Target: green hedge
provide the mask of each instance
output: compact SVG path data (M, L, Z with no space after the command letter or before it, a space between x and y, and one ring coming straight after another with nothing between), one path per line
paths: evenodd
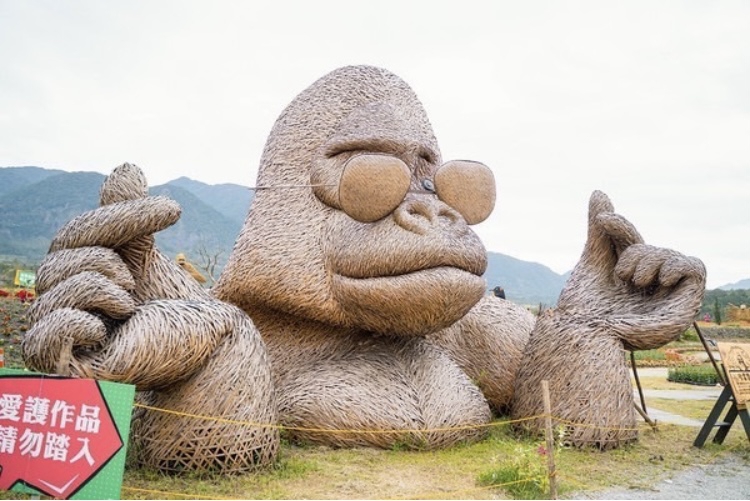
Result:
M673 382L710 386L714 386L719 383L719 378L712 364L708 364L696 366L681 366L669 368L668 373L667 380Z

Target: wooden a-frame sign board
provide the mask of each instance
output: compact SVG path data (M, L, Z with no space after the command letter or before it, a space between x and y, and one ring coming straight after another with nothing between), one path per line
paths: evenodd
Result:
M728 381L697 437L694 443L695 447L702 447L714 427L718 428L713 441L720 444L725 438L735 420L739 416L747 436L750 441L750 416L748 412L748 404L750 400L750 344L717 342L723 367ZM729 408L723 420L719 421L720 415L729 403Z

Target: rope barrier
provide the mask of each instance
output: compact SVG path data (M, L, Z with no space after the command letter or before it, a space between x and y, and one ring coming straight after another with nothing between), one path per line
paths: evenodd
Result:
M563 419L555 416L551 414L551 418L561 424L578 427L596 429L608 431L637 431L643 428L641 426L633 428L629 427L615 426L603 426L584 423L580 423Z
M428 429L331 429L287 426L279 424L253 422L182 412L135 403L133 407L185 417L246 426L257 428L267 428L280 430L326 433L372 434L430 432L444 432L458 430L483 429L516 424L537 419L547 418L547 413L518 419L498 421L482 424L453 427L444 427ZM184 493L143 489L123 486L123 490L138 492L163 498L167 495L179 498L198 498L202 496ZM473 492L501 488L516 484L533 481L536 479L530 478L451 492L451 497ZM446 496L444 491L434 493L422 493L417 496L391 499L421 499ZM576 423L552 416L553 420L563 424L584 426L580 423ZM237 498L219 498L212 494L211 498L232 500ZM604 427L604 429L624 429Z
M135 403L134 407L186 417L232 424L243 425L256 428L267 428L280 430L323 433L342 433L379 434L402 433L427 432L444 432L462 430L482 429L513 424L532 420L544 417L546 415L540 415L504 421L498 421L481 424L452 427L431 428L421 429L341 429L313 428L289 426L279 424L261 423L201 415L188 413L166 409Z
M445 432L489 428L499 426L515 424L523 422L546 418L548 414L542 414L510 420L492 422L483 424L421 429L338 429L301 427L276 424L237 420L212 416L208 416L160 408L134 402L134 407L185 417L213 421L223 423L242 425L257 428L264 428L293 431L324 433L360 433L364 434L391 433L412 433L416 431L425 432ZM557 423L576 427L597 429L609 431L637 431L647 428L643 426L633 427L611 426L604 426L572 421L550 414L551 419Z

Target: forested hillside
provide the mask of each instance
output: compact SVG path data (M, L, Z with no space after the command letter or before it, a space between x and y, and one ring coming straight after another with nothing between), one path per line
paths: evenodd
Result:
M86 172L55 173L36 182L30 182L11 191L0 197L0 255L8 255L28 258L31 262L38 262L46 253L54 233L69 220L78 215L97 206L99 189L104 179L102 174ZM20 184L20 181L11 179L11 183Z
M523 304L534 305L542 304L548 306L554 306L565 281L565 277L556 273L547 267L540 264L521 260L500 253L488 252L488 268L484 276L490 289L499 286L504 288L507 299Z
M732 306L740 307L744 304L746 308L750 308L750 289L734 289L730 290L714 289L712 290L707 290L702 305L699 316L702 317L707 314L714 320L716 319L716 308L720 308L720 316L726 320L727 318L726 311L727 307Z
M98 206L99 191L105 176L100 173L47 171L36 167L12 169L0 169L0 179L15 187L0 196L0 258L6 261L13 261L31 268L36 267L46 254L51 240L59 228L78 215ZM221 196L228 198L231 190L242 200L233 202L242 208L243 215L226 216L206 203L197 195L181 187L169 184L150 188L151 194L170 196L182 206L182 216L176 224L156 235L157 246L168 256L173 256L180 252L187 254L192 261L196 261L201 253L220 258L219 269L227 259L240 228L249 203L248 189L238 186L223 186Z
M0 169L0 197L15 190L42 180L53 175L63 173L59 170L45 169L37 167L6 167Z
M242 225L243 224L254 195L254 193L247 187L234 184L226 184L210 185L184 177L181 177L177 179L169 182L166 186L176 186L184 189L193 194L204 203L213 208L231 220L236 222Z
M221 269L229 256L243 221L227 217L205 203L192 192L169 183L149 189L151 194L166 196L176 201L182 209L182 215L176 224L156 234L156 242L162 252L173 257L178 253L185 253L191 261L198 262L200 253L206 253L213 256L219 253Z

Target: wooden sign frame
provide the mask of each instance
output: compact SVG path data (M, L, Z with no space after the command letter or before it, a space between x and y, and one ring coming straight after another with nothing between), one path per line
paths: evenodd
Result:
M746 435L750 441L750 417L747 406L750 401L750 344L717 342L725 375L728 381L694 442L694 446L701 448L714 427L718 428L713 442L721 445L735 420L739 416L744 428ZM729 407L723 420L719 421L720 416L729 403Z
M750 344L732 343L719 342L717 343L723 366L734 396L738 409L747 409L747 405L750 400Z

